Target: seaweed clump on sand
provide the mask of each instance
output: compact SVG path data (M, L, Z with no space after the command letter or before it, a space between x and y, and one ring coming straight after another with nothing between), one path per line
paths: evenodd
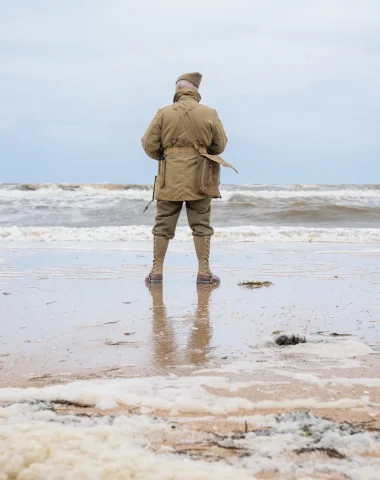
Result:
M268 287L273 285L273 283L268 281L263 282L253 281L246 281L242 282L238 282L240 283L237 285L251 289L257 289L265 287Z
M283 346L296 345L300 343L306 343L306 339L305 336L295 335L290 335L282 334L275 339L275 343L279 346Z

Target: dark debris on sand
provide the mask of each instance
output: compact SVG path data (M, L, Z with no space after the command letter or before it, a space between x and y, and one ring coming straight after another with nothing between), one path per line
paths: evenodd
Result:
M238 285L246 288L253 289L257 289L265 287L268 287L273 285L273 283L268 281L263 282L253 281L245 281L243 282L239 282Z
M330 458L343 459L347 457L334 448L316 447L311 447L309 448L303 448L296 450L295 449L295 453L299 454L317 452L324 453Z
M300 343L306 343L306 339L305 336L295 335L288 335L284 334L279 336L275 339L275 343L279 346L283 346L296 345Z

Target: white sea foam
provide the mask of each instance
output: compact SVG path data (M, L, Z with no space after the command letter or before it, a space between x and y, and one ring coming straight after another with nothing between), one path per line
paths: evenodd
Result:
M275 478L291 479L324 478L340 478L339 473L355 480L377 480L380 466L380 443L376 433L363 431L302 412L293 411L299 409L348 409L357 408L376 411L379 407L369 396L354 398L296 398L294 394L266 400L250 401L238 395L241 388L288 383L279 381L247 380L247 375L255 369L272 371L277 375L286 373L278 357L284 349L267 347L263 349L272 360L264 363L238 361L216 368L207 368L190 376L163 376L88 380L39 388L0 388L0 480L20 479L25 480L47 479L52 480L121 480L129 477L138 480L254 480L261 470L275 471ZM220 459L217 465L194 460L175 454L175 449L166 445L180 444L185 451L185 446L215 443L215 438L208 430L189 427L190 420L204 420L225 426L225 415L244 428L249 424L250 433L227 438L217 437L218 444L232 451L248 453L244 456L237 454L229 456L227 465ZM356 355L369 355L373 350L358 341L334 338L321 341L316 337L310 337L309 347L319 349L319 356L331 356L329 350L333 349L338 360ZM52 402L71 403L98 408L113 415L90 418L64 414L60 415L52 411ZM287 371L288 375L305 382L329 384L375 386L371 379L338 378L324 379L301 372ZM315 457L295 452L312 451L316 448L338 450L339 461L317 453ZM255 411L291 409L293 413L278 415L252 415ZM135 413L125 415L124 407ZM310 353L304 348L297 355ZM175 441L167 441L175 435Z
M48 184L31 186L32 190L23 190L12 187L6 188L0 188L0 199L31 200L53 199L55 196L57 200L69 199L67 200L93 197L95 199L104 198L104 200L115 198L133 200L142 200L146 201L151 199L153 190L152 186L129 186L125 188L115 185L109 184L81 185L77 186ZM222 201L229 201L232 196L245 196L248 202L257 199L304 199L312 198L337 202L341 200L346 201L379 201L380 197L380 188L362 188L322 189L311 188L307 185L303 188L293 189L284 187L281 189L257 189L253 186L242 186L240 190L238 186L230 187L224 185L221 189Z
M243 226L239 227L222 227L216 229L213 240L224 242L326 242L349 243L380 243L380 228L315 228L293 227L274 227ZM151 227L142 225L131 225L133 226L113 227L75 228L65 227L0 227L0 240L11 241L26 241L31 240L45 242L68 242L115 242L138 241L150 241L152 237ZM178 227L176 234L176 241L188 241L192 239L190 230L185 227Z
M260 409L298 409L353 408L364 407L374 405L368 396L357 398L342 398L334 400L318 400L313 397L271 400L264 400L253 402L239 396L233 397L223 397L209 393L205 387L216 389L227 389L233 392L242 387L241 383L235 384L222 377L209 377L193 376L189 377L158 377L123 379L88 381L79 381L64 385L59 385L42 388L8 388L0 389L0 403L27 401L40 401L49 402L54 400L74 402L80 404L93 406L105 410L128 406L145 412L166 411L173 415L188 414L205 414L222 415L240 412L249 412Z
M30 202L36 201L40 203L44 200L49 201L55 201L60 204L66 200L70 202L74 200L79 201L83 199L87 200L92 199L96 201L102 200L109 201L114 199L139 200L149 201L152 197L153 189L148 187L144 189L130 189L124 190L100 188L96 188L89 186L83 186L79 189L71 190L66 190L53 186L47 186L33 191L13 190L0 190L0 200L13 199L17 201L24 200Z
M70 384L54 386L39 389L31 388L23 389L11 388L0 389L0 402L32 401L36 400L49 401L56 399L92 405L102 409L109 409L121 406L125 406L169 411L173 413L199 413L224 414L253 408L253 404L249 401L240 397L232 398L221 398L208 393L202 386L207 385L215 388L222 381L221 377L198 377L150 377L149 381L145 378L140 378L74 382Z
M355 340L344 340L328 339L318 336L305 336L306 340L306 343L300 343L296 345L291 345L284 347L279 346L275 343L275 339L271 338L262 340L259 345L263 350L274 348L279 351L286 347L287 354L292 354L314 355L327 358L350 358L369 355L375 351L370 346Z
M213 439L212 434L186 430L186 417L177 417L181 412L199 414L222 413L221 405L236 406L223 411L242 413L238 398L226 398L210 394L204 387L222 387L226 380L218 377L150 377L136 379L96 380L42 388L16 389L0 389L0 401L13 403L0 409L0 480L19 478L25 480L47 479L52 480L93 480L118 480L129 478L140 480L242 480L253 479L263 469L281 472L282 478L319 478L314 475L317 471L331 474L330 479L338 472L349 474L349 478L375 480L379 466L380 445L375 433L351 430L333 422L301 412L281 415L244 415L230 419L257 428L244 436L219 441L220 445L248 452L248 456L229 457L231 465L197 462L174 455L174 450L163 446L160 440L170 438L172 422L180 421L179 443L191 445L202 439L206 446ZM127 405L144 410L144 415L127 416L119 413L111 417L89 418L70 415L59 415L49 409L49 402L65 401L104 406ZM251 405L256 408L351 408L371 405L367 396L360 399L343 399L322 402L312 399L270 400ZM340 461L319 458L318 461L300 456L294 465L294 449L323 448L339 450L343 457ZM155 409L164 410L175 416L156 419ZM154 455L151 447L154 442L160 446ZM219 417L212 417L216 425Z
M70 415L60 416L50 410L44 410L42 405L17 405L4 408L0 415L0 470L0 478L6 480L17 478L24 480L46 479L51 480L123 480L129 478L140 480L254 480L259 472L266 469L275 473L275 478L291 479L336 478L341 473L354 480L377 480L380 448L374 433L341 428L339 424L301 412L292 414L242 417L229 419L244 425L245 420L258 429L245 435L218 441L219 446L249 453L244 456L229 456L229 466L221 460L216 464L195 461L174 454L174 449L162 446L155 455L150 447L156 439L169 438L172 433L170 422L155 420L147 416L132 417L121 415L114 418L108 417L88 419ZM208 444L213 439L212 435L205 433L186 432L186 424L182 422L177 424L182 435L189 434L181 443L185 445ZM299 455L295 464L294 451L332 448L343 456L340 460L319 457L317 461L309 455ZM318 472L324 472L323 478L319 476Z
M369 346L356 341L347 341L335 343L334 342L324 343L305 343L287 347L287 353L297 353L313 355L328 358L350 358L360 356L365 356L374 353L373 349Z
M362 202L373 201L377 203L380 199L380 190L339 190L335 191L327 190L312 190L290 191L262 190L258 191L246 190L236 190L234 191L224 190L221 191L222 201L228 201L234 196L239 196L244 197L248 201L254 202L256 200L265 199L270 200L277 199L281 200L292 199L319 199L322 201L330 201L335 203L356 201L357 202Z
M157 434L169 432L170 425L141 416L136 418L121 416L112 423L108 418L93 421L69 416L61 417L49 411L39 411L30 406L19 405L5 409L0 417L0 480L16 479L29 480L45 479L50 480L120 480L125 479L146 480L166 480L170 479L193 480L242 480L255 479L246 471L225 465L212 465L168 455L155 455L149 449L149 434L152 438Z

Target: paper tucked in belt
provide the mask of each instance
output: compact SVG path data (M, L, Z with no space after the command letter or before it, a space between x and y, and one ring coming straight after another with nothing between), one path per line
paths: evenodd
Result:
M230 164L224 160L224 159L217 155L213 155L206 153L200 153L200 156L203 156L223 166L228 168L232 168L237 174L239 172Z

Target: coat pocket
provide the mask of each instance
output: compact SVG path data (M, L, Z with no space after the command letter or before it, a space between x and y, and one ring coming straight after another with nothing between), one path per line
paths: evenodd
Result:
M197 191L199 194L214 198L220 198L219 186L220 184L220 164L202 155L199 155L197 165L197 183Z

